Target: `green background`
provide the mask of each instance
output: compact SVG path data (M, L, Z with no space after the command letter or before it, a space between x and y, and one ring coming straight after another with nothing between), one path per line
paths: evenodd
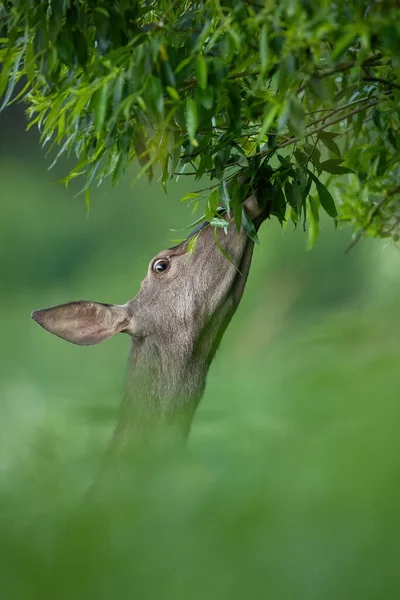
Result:
M365 240L345 256L350 237L326 222L314 251L306 252L306 235L289 224L284 234L276 223L264 223L245 294L209 373L206 392L195 419L187 451L131 469L123 483L99 503L82 503L82 496L94 478L117 415L129 346L128 338L121 335L96 347L75 347L45 333L30 318L31 310L79 299L121 304L136 295L151 257L186 232L171 232L192 222L190 211L176 200L196 185L192 178L183 178L164 195L158 182L131 184L134 168L113 191L105 184L92 194L91 215L87 218L83 195L74 198L77 189L52 184L68 171L64 164L49 172L50 160L39 147L36 132L24 133L23 112L15 109L0 116L0 598L274 598L398 598L400 594L399 503L399 297L399 248Z

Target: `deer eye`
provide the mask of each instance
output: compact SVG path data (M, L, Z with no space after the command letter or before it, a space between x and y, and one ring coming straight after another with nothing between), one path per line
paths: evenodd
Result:
M169 260L167 259L159 259L154 262L152 266L152 270L157 274L160 274L164 272L168 269L169 265Z

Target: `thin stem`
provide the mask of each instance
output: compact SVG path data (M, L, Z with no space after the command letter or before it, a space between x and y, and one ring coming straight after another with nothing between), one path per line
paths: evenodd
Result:
M380 83L387 86L400 90L400 85L392 81L377 77L374 77L370 75L365 75L362 79L363 81Z
M314 111L310 111L310 112L306 114L308 115L314 114L322 112L327 112L331 113L328 116L328 117L334 114L339 111L350 107L351 106L377 98L377 96L368 96L370 97L365 97L354 100L343 105L342 105L336 109L329 108L323 109L319 109ZM313 121L310 125L314 124L314 125L319 121ZM323 121L323 118L319 119Z
M341 73L346 71L357 65L357 61L347 61L347 62L339 64L332 68L327 70L314 73L312 75L321 79L328 77L337 73ZM379 55L372 56L362 62L360 66L363 67L379 66L382 64L381 57L380 53ZM297 95L304 90L307 84L308 83L304 83L297 91Z

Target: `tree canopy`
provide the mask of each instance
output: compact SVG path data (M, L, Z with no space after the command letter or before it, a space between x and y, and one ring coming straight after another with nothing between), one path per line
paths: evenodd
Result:
M83 176L86 201L90 204L90 187L109 176L115 184L128 165L137 157L141 166L139 175L157 176L165 189L169 180L181 175L211 179L206 188L182 197L201 210L215 227L226 227L226 221L217 208L220 203L254 239L256 235L240 204L253 191L270 203L270 211L282 224L290 220L305 227L311 247L318 236L321 209L337 223L351 223L355 242L364 234L397 239L400 219L400 3L394 0L117 0L0 0L0 110L16 99L26 102L29 126L38 124L43 144L57 149L57 157L74 153L77 162L64 181Z

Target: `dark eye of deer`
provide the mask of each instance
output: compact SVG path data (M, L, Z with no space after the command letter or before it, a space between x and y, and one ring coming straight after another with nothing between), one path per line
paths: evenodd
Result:
M158 274L160 274L166 271L169 265L169 261L166 259L160 259L155 261L152 267L153 271Z

